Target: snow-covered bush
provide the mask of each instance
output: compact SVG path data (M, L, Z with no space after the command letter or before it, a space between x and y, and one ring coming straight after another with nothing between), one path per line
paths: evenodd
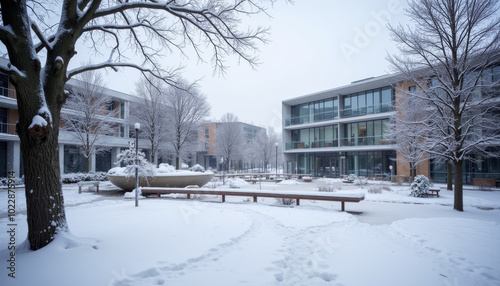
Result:
M20 178L16 177L12 178L10 178L14 181L14 185L23 185L24 183L24 177ZM8 186L9 183L9 178L2 177L1 179L0 177L0 186Z
M422 197L427 195L430 185L429 179L426 177L422 175L417 175L412 183L410 187L411 191L410 195L416 197Z
M125 173L125 175L130 176L135 175L135 169L136 151L129 149L124 149L117 157L117 165L123 164L127 165L121 170L118 168L113 168L107 172L111 174ZM143 177L147 177L154 176L157 169L154 165L150 163L145 159L145 155L142 151L138 150L137 156L139 176Z
M350 174L346 179L347 182L353 182L358 179L357 175L353 174Z
M205 170L201 165L197 164L190 168L191 171L196 172L205 172Z
M176 170L174 166L170 165L167 163L163 163L159 165L157 172L160 173L171 173L176 172Z
M107 180L106 173L104 172L93 172L91 173L73 173L63 174L61 177L61 182L67 184L72 183L76 183L82 181L105 181Z
M280 205L291 205L295 203L295 199L287 198L276 198L276 203Z

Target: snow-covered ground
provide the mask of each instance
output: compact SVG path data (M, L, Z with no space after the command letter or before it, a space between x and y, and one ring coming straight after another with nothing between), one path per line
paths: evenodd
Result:
M48 246L36 252L25 250L20 244L26 239L27 231L23 190L17 191L16 239L17 243L15 278L8 277L9 243L6 190L0 190L0 285L267 285L500 285L500 191L489 192L466 190L464 197L465 212L452 211L453 193L441 190L441 198L412 198L406 186L391 186L378 194L370 193L366 187L362 188L332 180L316 180L312 183L284 181L278 184L266 182L253 184L235 180L232 185L244 189L316 191L318 187L329 187L337 192L366 192L365 200L359 203L346 203L347 212L339 212L341 203L301 200L301 206L277 206L275 199L259 199L258 203L239 197L226 197L226 204L214 196L198 196L188 201L181 195L142 199L136 209L133 200L123 198L123 193L114 191L112 186L104 184L99 194L88 192L79 195L76 184L64 186L66 209L71 235L60 236Z

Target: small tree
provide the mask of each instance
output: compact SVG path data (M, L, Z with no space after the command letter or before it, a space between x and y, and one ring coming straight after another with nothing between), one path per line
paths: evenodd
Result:
M217 123L216 134L216 155L224 158L226 169L230 162L234 159L238 157L241 153L245 144L242 126L238 121L238 117L231 113L227 113L221 117L220 123Z
M168 137L175 154L175 161L176 169L180 169L180 161L181 153L186 146L195 144L197 141L197 133L199 125L210 113L210 108L205 95L201 94L199 90L194 85L190 85L185 81L180 81L177 87L170 87L166 94L166 100L169 110L167 114L167 119L169 124L168 129Z
M82 152L86 160L86 172L90 172L90 160L91 156L107 150L108 149L98 146L99 140L105 135L111 135L113 131L112 125L106 117L115 117L116 113L115 110L109 110L107 106L112 102L112 98L103 92L104 84L101 74L95 71L90 71L78 75L74 85L69 91L69 96L66 102L61 116L64 122L63 130L70 132L82 148Z
M427 195L430 185L429 179L426 177L422 175L417 175L419 176L416 176L410 187L411 191L410 195L416 197L422 197Z
M427 107L426 101L421 100L415 93L419 91L408 91L400 89L396 96L396 112L391 119L391 124L389 131L393 142L395 142L397 154L397 161L409 164L409 169L410 181L412 181L416 175L416 171L418 164L428 159L427 153L424 145L426 133Z
M141 126L140 136L147 139L149 143L151 152L151 163L155 165L158 151L167 139L167 130L168 122L165 114L168 114L167 102L165 92L166 89L163 81L157 78L150 76L146 78L141 78L136 84L136 95L140 98L139 102L135 103L131 111L130 122L139 122Z

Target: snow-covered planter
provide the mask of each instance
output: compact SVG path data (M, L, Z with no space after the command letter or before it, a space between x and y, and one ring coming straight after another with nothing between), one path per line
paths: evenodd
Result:
M422 175L417 175L412 183L410 187L411 191L410 195L416 197L422 197L427 195L430 185L429 179L426 177Z
M205 172L204 166L203 168L201 165L197 164L190 168L191 171L196 172Z

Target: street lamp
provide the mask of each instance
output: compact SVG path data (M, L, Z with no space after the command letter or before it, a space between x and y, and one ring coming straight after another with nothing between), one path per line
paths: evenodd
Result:
M393 180L393 167L391 164L389 167L391 175L391 178L390 176L391 179L391 183Z
M135 205L137 208L138 204L138 197L139 187L138 168L138 135L140 127L140 125L139 123L135 123L134 128L135 126L135 134L136 138L135 149Z
M277 143L275 144L276 148L276 179L278 179L278 146L279 144Z

